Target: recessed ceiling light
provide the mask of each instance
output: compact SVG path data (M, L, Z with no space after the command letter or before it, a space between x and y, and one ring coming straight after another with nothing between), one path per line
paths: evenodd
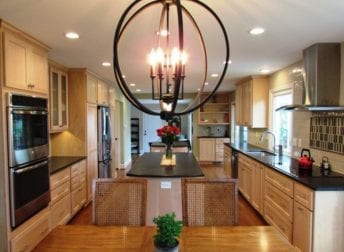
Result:
M122 78L125 79L127 77L124 75L122 75Z
M264 74L266 74L270 72L270 70L268 69L261 69L260 72Z
M205 87L206 86L210 84L207 82L204 83Z
M141 89L136 89L136 92L141 92Z
M128 84L133 87L136 86L136 85L137 84L133 83Z
M69 32L65 34L65 38L66 37L70 39L78 39L79 38L79 34L78 34L74 32Z
M232 62L230 59L227 63L229 64L233 63ZM225 62L224 60L223 64L226 64L226 60Z
M295 68L291 71L294 73L298 73L302 72L302 68Z
M197 91L200 91L200 88L198 88Z
M107 67L111 66L111 63L109 62L104 62L103 61L102 66Z
M218 77L218 74L216 73L212 74L211 73L211 77L216 78L214 77Z
M259 35L265 32L265 29L261 27L256 27L252 29L248 32L252 35Z
M159 33L159 31L155 34L166 37L168 34L169 36L169 32L166 30L161 30Z

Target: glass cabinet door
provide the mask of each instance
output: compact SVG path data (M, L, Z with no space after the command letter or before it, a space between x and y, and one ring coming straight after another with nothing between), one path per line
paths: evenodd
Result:
M50 96L51 100L50 102L51 106L50 111L51 123L50 132L59 132L68 129L68 85L67 74L64 72L54 68L51 68L50 75Z

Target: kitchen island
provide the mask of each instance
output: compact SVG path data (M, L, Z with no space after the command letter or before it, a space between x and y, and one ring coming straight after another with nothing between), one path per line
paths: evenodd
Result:
M153 225L153 217L164 214L168 212L175 212L178 219L182 219L182 196L181 179L185 177L202 177L204 176L197 161L192 153L174 153L176 156L176 165L172 167L168 167L160 166L160 163L163 153L149 152L151 153L145 153L139 157L127 174L127 176L144 177L147 179L147 202L146 221L146 225Z

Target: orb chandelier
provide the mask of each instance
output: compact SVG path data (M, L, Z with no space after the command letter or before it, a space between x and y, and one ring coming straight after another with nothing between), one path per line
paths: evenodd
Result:
M198 0L155 0L151 1L143 0L137 0L130 4L121 16L116 28L113 45L113 60L114 72L117 83L121 91L131 104L139 110L152 115L160 115L161 119L168 121L177 116L187 114L197 109L210 99L213 94L217 91L225 76L228 67L229 57L229 46L228 37L224 25L218 16L209 6ZM155 111L142 104L138 98L133 94L129 88L120 63L119 54L119 46L123 35L128 27L134 20L138 16L148 9L159 4L161 9L159 20L158 40L156 45L152 45L153 49L147 53L150 67L147 64L147 78L151 79L152 100L159 100L160 107L160 111ZM219 27L223 35L224 45L223 58L221 61L222 72L213 90L200 98L206 84L208 61L204 37L190 10L185 7L181 2L189 2L206 11L209 16L214 18L215 22ZM184 50L184 18L187 18L192 25L199 39L204 64L201 82L199 84L199 91L195 90L196 94L191 102L184 108L180 111L175 110L179 100L184 100L184 92L185 80L188 75L188 55ZM177 25L177 45L171 46L171 30L170 13L173 7L176 13Z

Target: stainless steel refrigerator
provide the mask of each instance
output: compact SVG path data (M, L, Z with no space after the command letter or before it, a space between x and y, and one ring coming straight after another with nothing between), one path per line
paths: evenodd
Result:
M98 137L97 135L98 143L98 177L101 178L111 178L111 137L110 116L110 112L108 107L98 107L98 111L97 115L98 121Z

